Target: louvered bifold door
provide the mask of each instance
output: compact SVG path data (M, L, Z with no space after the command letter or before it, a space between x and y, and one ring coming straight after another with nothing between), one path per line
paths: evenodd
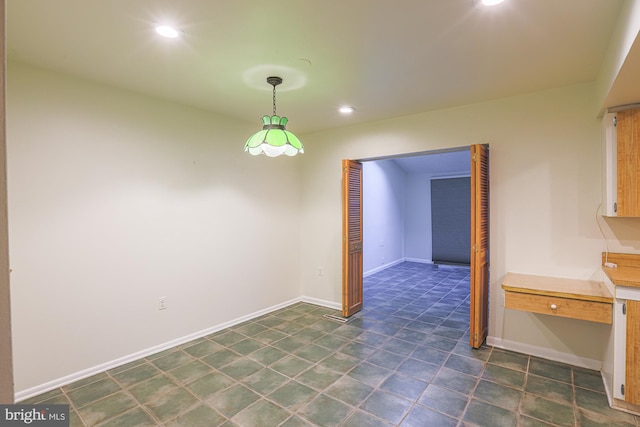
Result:
M343 255L342 296L342 316L348 317L361 310L363 303L363 269L362 206L362 164L351 160L343 160L342 165L343 174L342 178L343 220L343 234L342 238L343 244L342 251Z
M470 345L474 348L479 348L486 339L488 332L489 261L489 150L485 145L472 145L471 150L471 261L470 276Z

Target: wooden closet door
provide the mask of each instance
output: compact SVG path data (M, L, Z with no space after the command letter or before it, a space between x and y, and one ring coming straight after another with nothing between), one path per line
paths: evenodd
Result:
M363 303L363 255L362 210L362 163L350 160L343 160L342 164L343 172L342 180L343 216L343 245L342 252L343 256L342 289L342 316L348 317L361 310Z

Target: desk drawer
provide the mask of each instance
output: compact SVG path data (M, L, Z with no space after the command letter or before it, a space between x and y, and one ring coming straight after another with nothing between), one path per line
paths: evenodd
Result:
M558 297L554 297L517 292L505 291L505 307L507 308L557 316L610 324L612 323L612 304Z

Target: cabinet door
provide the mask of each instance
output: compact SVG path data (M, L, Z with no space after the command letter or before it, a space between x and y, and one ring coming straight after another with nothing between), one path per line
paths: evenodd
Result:
M638 185L640 178L640 109L632 109L617 112L617 216L640 216L640 185Z
M627 316L626 323L626 367L625 390L625 401L636 405L640 404L640 301L627 300L626 305Z

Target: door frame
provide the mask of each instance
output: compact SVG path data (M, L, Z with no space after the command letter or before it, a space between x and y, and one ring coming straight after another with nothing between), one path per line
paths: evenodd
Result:
M486 280L487 292L486 298L482 298L482 302L484 306L482 310L474 310L470 307L470 318L469 322L470 340L470 346L477 349L482 343L474 345L472 328L480 322L478 316L485 316L487 326L488 324L489 300L488 295L490 288L490 274L487 272ZM351 160L360 163L368 161L383 160L409 156L429 155L454 151L459 151L468 149L470 153L470 170L472 167L472 145L464 147L458 147L451 149L443 149L412 153L407 153L400 155L393 155L380 157ZM359 293L364 296L362 279L359 284L345 282L345 259L344 255L342 259L343 281L343 285L342 301L343 311L347 301L345 297L345 289L358 285L360 289L352 290ZM342 220L343 234L345 227L345 204L343 201L342 208ZM474 275L480 273L475 271L473 261L470 266L470 274L473 279ZM471 298L476 297L474 289L470 282L470 292ZM474 228L473 217L471 220L472 234L476 231ZM475 144L484 146L488 152L489 144ZM491 218L489 210L487 217L487 222L490 223ZM490 247L490 238L487 243L487 255ZM487 176L488 184L490 184L489 173ZM342 165L350 160L344 159ZM363 278L362 271L360 271L360 277ZM344 246L344 233L343 235L343 248ZM472 184L472 192L475 190ZM362 269L362 262L359 267ZM469 203L472 204L471 197ZM469 249L473 252L473 247ZM364 181L364 173L362 178Z
M7 199L6 158L6 57L4 42L0 47L0 55L3 63L0 67L0 404L14 404L14 385L11 323L8 242ZM6 7L5 0L0 0L0 32L4 41Z

